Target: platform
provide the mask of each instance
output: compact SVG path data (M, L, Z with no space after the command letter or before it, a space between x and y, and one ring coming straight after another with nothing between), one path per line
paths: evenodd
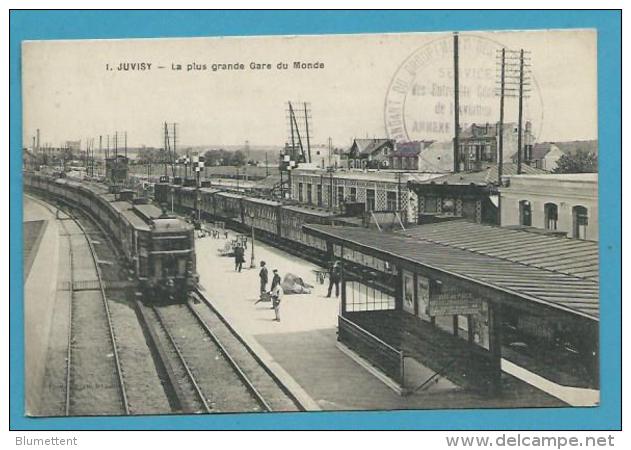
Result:
M196 241L197 258L201 284L205 289L206 295L240 334L257 343L270 363L281 366L289 377L323 410L414 409L535 406L561 406L560 401L534 389L530 398L524 398L517 405L514 398L487 398L473 391L468 391L454 385L439 384L437 388L402 397L360 364L343 352L337 345L337 320L340 303L334 298L326 298L327 285L316 284L316 270L322 269L297 257L256 241L255 246L256 269L243 269L242 273L234 272L234 258L218 256L218 250L224 246L226 239L206 237ZM281 322L274 322L274 314L268 303L255 303L259 295L259 262L265 259L271 276L273 268L277 268L282 278L289 271L315 286L311 294L285 295L281 307ZM246 267L250 266L250 248L245 251ZM229 240L235 238L235 232L230 232Z
M24 245L24 313L25 341L25 375L26 409L27 413L37 410L44 373L54 306L59 262L59 228L53 212L44 206L44 204L25 195L23 207Z

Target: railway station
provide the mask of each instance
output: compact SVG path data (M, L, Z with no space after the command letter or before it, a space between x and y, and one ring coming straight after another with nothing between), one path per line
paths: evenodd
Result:
M560 385L584 388L588 403L595 400L590 391L598 388L598 265L597 244L459 221L419 226L393 233L383 233L370 229L311 225L304 226L307 232L325 240L331 257L342 261L343 274L338 340L377 367L404 391L417 387L410 374L416 364L429 365L434 373L443 375L460 385L498 395L513 388L507 385L506 368L514 364Z
M60 253L93 251L96 273L88 274L89 286L74 281L57 283L70 288L56 292L56 298L42 318L56 341L52 355L61 355L75 346L63 344L82 330L73 326L64 334L59 309L77 310L77 299L102 287L102 300L93 295L92 312L108 303L109 338L100 339L100 354L108 354L103 342L113 342L123 408L131 413L171 410L186 412L397 409L492 407L526 407L591 406L599 403L598 338L598 244L593 241L566 238L563 233L550 233L531 227L500 227L454 218L427 224L402 223L392 211L366 211L349 214L320 207L209 187L155 183L153 204L117 182L115 190L99 184L28 174L27 188L47 201L60 231L77 221L99 222L100 235L59 246ZM268 302L262 302L258 273L262 260L281 277L284 293L279 317ZM152 402L132 400L143 393L126 386L136 378L148 378L144 385L157 387L162 377L171 381ZM130 371L131 353L119 348L119 336L131 331L145 363ZM332 263L338 261L340 270L339 296L327 289ZM59 404L60 389L45 383L46 407ZM91 412L78 400L66 401L66 410ZM81 368L67 369L69 384L83 378ZM242 247L242 271L235 264L236 247ZM235 386L234 399L225 397L228 384ZM127 324L122 330L115 324L122 316ZM212 374L217 370L224 374L220 384ZM108 242L123 250L116 257ZM206 342L213 341L217 348L208 352ZM94 365L112 364L106 358ZM59 243L68 240L58 232Z

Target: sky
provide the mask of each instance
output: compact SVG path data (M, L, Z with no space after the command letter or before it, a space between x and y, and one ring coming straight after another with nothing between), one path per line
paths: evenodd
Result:
M451 33L406 33L353 35L62 41L28 41L22 46L23 132L24 146L30 146L39 127L41 145L61 146L68 140L97 140L127 131L129 147L163 145L164 122L178 122L178 146L251 144L281 146L289 140L288 101L300 112L308 102L310 139L313 144L325 144L330 136L335 147L348 147L354 138L392 137L398 140L450 140L453 134L453 38ZM524 106L524 121L530 121L538 142L597 138L597 87L596 32L592 30L461 33L459 37L461 125L499 121L499 98L494 90L499 79L497 50L502 47L512 50L526 49L525 74L527 96ZM506 97L505 122L517 122L517 97ZM212 71L212 64L242 64L244 69ZM144 63L144 70L117 70L122 63ZM509 59L508 74L517 75L519 59ZM306 136L303 118L296 118L304 141ZM316 68L294 68L294 62L309 63ZM515 88L516 77L508 77L509 88Z

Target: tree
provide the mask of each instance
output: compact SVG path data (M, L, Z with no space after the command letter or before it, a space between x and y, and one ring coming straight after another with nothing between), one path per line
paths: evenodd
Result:
M556 173L594 173L598 171L598 158L596 154L579 150L574 154L565 154L560 157L557 162L557 166L554 171Z
M236 150L232 156L232 165L236 166L240 166L244 165L247 159L247 158L246 154L242 151L240 150Z

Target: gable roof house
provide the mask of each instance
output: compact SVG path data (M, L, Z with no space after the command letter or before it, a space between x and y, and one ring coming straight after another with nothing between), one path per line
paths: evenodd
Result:
M553 142L545 142L535 144L532 149L531 158L528 162L531 166L553 172L556 168L558 159L565 154L571 155L575 155L580 152L598 155L598 140L575 140L577 141ZM514 163L518 160L515 154L512 159Z
M353 143L347 153L348 168L386 168L388 165L388 158L395 148L395 140L384 138L374 138L370 139L354 139Z

